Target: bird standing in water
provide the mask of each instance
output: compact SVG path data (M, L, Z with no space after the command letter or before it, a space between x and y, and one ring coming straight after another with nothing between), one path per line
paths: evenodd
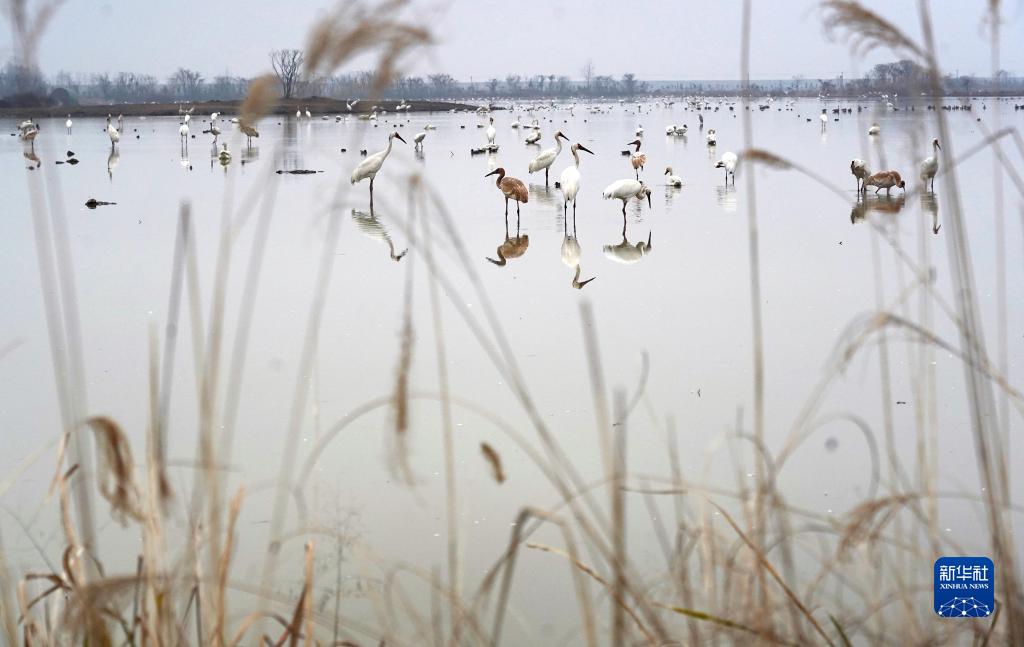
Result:
M529 197L527 187L521 180L511 177L506 177L506 173L504 168L500 167L484 176L498 175L495 183L498 189L503 193L505 200L505 215L508 216L508 201L511 199L516 201L517 205L517 218L520 212L520 205L528 202Z

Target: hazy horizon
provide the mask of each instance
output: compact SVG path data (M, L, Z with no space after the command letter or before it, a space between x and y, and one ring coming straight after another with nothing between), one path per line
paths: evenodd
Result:
M438 43L409 65L408 74L449 73L460 81L483 81L512 74L556 74L578 79L587 61L592 61L596 73L618 77L630 71L640 80L726 80L739 78L740 3L703 5L657 0L637 3L634 24L624 29L618 3L572 0L557 2L522 1L510 8L493 0L470 3L417 2L408 10L415 22L430 27ZM126 71L149 74L163 80L180 67L199 70L207 80L225 73L249 77L268 71L270 49L304 47L309 27L338 3L318 0L301 8L268 0L252 0L241 7L229 4L208 4L187 0L171 5L138 5L122 0L109 0L97 6L78 0L63 4L42 36L37 53L39 68L47 75L62 71L85 74ZM823 78L864 76L874 64L893 60L893 54L883 50L855 60L844 43L830 41L822 29L816 0L785 0L753 4L751 79ZM984 76L992 73L984 2L958 4L954 13L937 3L931 7L941 65L946 72ZM870 0L863 3L919 39L916 4L891 5ZM1024 73L1024 45L1020 38L1002 38L1000 67L1016 75ZM1024 0L1003 3L1003 35L1024 31ZM0 56L9 61L13 52L9 24L0 37ZM370 60L354 62L349 71L371 67ZM592 44L614 42L615 46L597 49ZM699 11L700 20L690 20L693 11Z

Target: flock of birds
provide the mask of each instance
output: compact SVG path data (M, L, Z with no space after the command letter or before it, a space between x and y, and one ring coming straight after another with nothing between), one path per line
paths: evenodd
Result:
M568 216L561 255L566 265L576 269L572 287L581 288L594 279L580 280L579 243L575 236L575 212L582 185L581 153L595 154L581 142L573 142L559 129L551 136L553 146L540 151L527 165L528 174L544 172L544 188L548 188L551 170L563 151L563 141L567 142L573 161L562 170L555 185L562 195L563 214L567 214L571 202L573 233L569 234ZM622 201L623 243L604 250L609 257L627 263L634 262L650 251L651 237L634 245L626 240L626 210L630 201L647 202L650 209L652 189L641 178L649 159L643 147L644 127L637 125L634 138L621 153L628 158L633 176L614 181L602 190L603 199ZM492 177L505 203L506 237L491 262L500 265L525 253L530 237L520 235L517 225L522 205L529 203L530 191L521 179L509 175L504 167L497 167L483 177ZM369 179L370 213L357 213L361 229L383 232L392 260L400 260L406 252L398 253L373 213L374 182L392 151L395 140L408 143L396 129L389 133L386 148L377 152L359 151L365 158L351 171L350 180L353 185ZM874 187L876 194L885 188L887 196L893 188L906 189L906 183L898 171L891 169L872 173L864 159L852 159L849 169L856 179L858 197L866 192L868 187ZM209 127L201 131L212 137L213 157L226 167L233 159L226 143L217 141L222 134L220 112L210 114ZM939 168L940 143L937 139L932 142L933 154L920 163L919 175L928 190L934 191L934 180ZM735 102L723 101L714 105L703 99L687 100L696 111L700 129L704 134L704 111L735 110ZM105 130L116 162L116 151L124 132L124 117L107 115ZM486 139L486 145L470 152L498 153L497 134L494 116L486 115L487 121L478 125ZM726 150L713 166L723 170L725 185L734 184L740 157ZM191 135L190 126L195 107L179 107L179 133L182 149L186 152ZM517 116L509 125L513 129L533 130L523 140L527 144L538 144L542 136L538 118L522 124ZM31 148L41 129L31 119L20 123L18 135ZM229 121L246 138L248 147L260 134L254 125L232 117ZM673 189L683 187L683 180L668 166L664 170L665 184ZM688 125L668 124L664 130L667 137L687 137ZM508 234L509 201L516 203L517 229L515 237ZM421 150L433 125L428 124L411 138L417 150ZM709 128L703 137L713 160L719 133ZM372 111L355 115L359 119L377 122L378 110L375 105ZM295 112L296 119L312 119L313 115L308 107ZM876 122L866 130L869 137L879 137L882 128ZM824 108L819 117L823 131L831 119ZM609 107L592 105L587 108L591 114L610 111ZM408 111L412 106L404 101L394 108L395 112ZM72 133L73 123L69 114L65 124L68 135ZM643 114L646 107L637 103L636 114ZM835 108L833 112L852 112L853 108ZM771 100L765 105L757 105L758 110L767 110ZM345 104L351 112L358 101ZM77 163L69 150L69 163ZM568 107L571 114L577 108L573 103ZM349 117L338 115L333 119L340 121ZM785 109L792 110L794 103L788 102ZM482 107L477 113L490 111ZM673 102L661 101L668 106Z

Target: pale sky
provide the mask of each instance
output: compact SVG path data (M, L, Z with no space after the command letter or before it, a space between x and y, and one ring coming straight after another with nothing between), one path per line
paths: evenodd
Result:
M411 73L448 72L460 80L544 73L578 77L585 62L592 59L597 74L635 73L640 79L726 79L738 77L741 0L513 0L415 0L411 15L434 30L438 44L418 60ZM334 1L248 0L244 2L197 0L154 2L143 0L67 0L47 30L39 50L39 63L47 74L62 69L74 72L129 71L151 74L163 80L178 67L198 68L207 78L225 72L248 77L269 70L267 54L272 48L303 47L309 27ZM762 0L754 2L752 78L829 78L839 74L861 76L872 64L893 59L889 52L879 52L864 60L854 60L845 45L828 41L815 0ZM986 0L944 0L932 2L941 64L945 71L988 75L991 68L989 43L983 23ZM1024 76L1024 0L1003 0L1002 68ZM865 0L867 5L918 38L917 2ZM0 32L0 57L6 60L13 50L9 28Z

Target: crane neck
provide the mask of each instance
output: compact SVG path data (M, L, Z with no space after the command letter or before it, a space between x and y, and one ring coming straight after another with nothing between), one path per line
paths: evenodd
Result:
M505 176L505 174L504 170L502 170L498 172L498 174L495 183L498 188L501 188L501 183Z
M578 151L574 149L572 152L575 161L575 165L578 169L580 165L580 158L578 154Z

